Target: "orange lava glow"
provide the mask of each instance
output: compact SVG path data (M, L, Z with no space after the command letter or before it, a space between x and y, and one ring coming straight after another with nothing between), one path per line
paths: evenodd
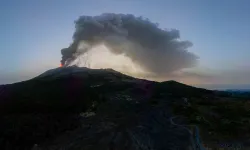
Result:
M62 63L61 65L60 63L60 67L63 67Z

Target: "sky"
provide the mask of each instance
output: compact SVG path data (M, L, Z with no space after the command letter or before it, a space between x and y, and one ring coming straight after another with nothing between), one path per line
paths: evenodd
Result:
M249 60L250 56L250 27L250 1L246 0L208 0L193 0L189 1L177 0L79 0L45 0L41 1L27 0L2 0L0 7L0 17L1 21L0 32L0 84L4 84L16 82L32 78L48 70L59 66L61 58L60 50L65 47L68 47L72 41L72 36L75 29L74 22L80 15L88 15L92 16L104 13L116 13L131 14L148 18L150 21L158 23L160 28L177 29L180 31L181 40L190 40L194 45L187 50L199 57L197 66L191 68L187 68L187 72L175 76L164 78L161 80L174 79L188 84L215 89L236 88L250 88L250 64Z

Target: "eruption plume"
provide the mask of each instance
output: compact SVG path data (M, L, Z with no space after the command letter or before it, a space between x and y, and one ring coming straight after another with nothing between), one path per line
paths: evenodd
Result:
M193 45L188 41L180 41L180 35L178 30L174 29L168 30L164 30L158 27L158 24L150 22L149 20L142 17L137 17L130 14L118 14L106 13L99 16L80 16L78 20L75 21L75 32L73 36L73 43L67 48L61 50L62 57L61 64L67 66L80 55L88 52L93 47L100 44L104 44L113 54L123 54L131 59L135 63L139 65L144 70L153 74L162 75L166 75L175 71L185 68L193 67L196 64L198 57L192 53L186 50Z

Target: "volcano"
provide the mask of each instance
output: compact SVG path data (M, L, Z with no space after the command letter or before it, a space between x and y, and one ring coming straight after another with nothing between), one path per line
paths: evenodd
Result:
M201 97L205 95L212 95L213 91L188 86L174 81L160 82L149 81L128 76L111 69L91 69L82 67L73 66L69 67L61 67L50 70L32 79L17 83L0 86L0 149L51 149L55 150L64 149L70 150L85 149L93 150L108 149L130 150L141 149L145 150L150 149L188 149L194 146L193 138L187 129L176 126L170 123L170 118L174 116L171 107L171 103L176 102L183 103L183 97Z

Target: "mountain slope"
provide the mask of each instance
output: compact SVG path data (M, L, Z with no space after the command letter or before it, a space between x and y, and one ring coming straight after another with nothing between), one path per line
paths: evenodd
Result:
M138 79L124 75L111 69L97 69L79 68L74 66L67 68L59 68L48 71L41 75L30 80L13 84L0 86L0 105L0 149L29 149L33 147L43 149L110 149L128 149L132 150L139 149L187 149L192 145L191 136L186 129L176 127L170 123L169 118L173 116L170 108L170 104L174 97L189 96L193 94L198 97L197 93L207 90L198 89L174 82L168 82L160 83ZM181 94L183 89L194 92ZM162 93L171 93L171 96L162 95Z
M158 92L162 91L163 92L170 93L174 96L181 97L197 97L211 94L215 93L213 91L200 88L198 88L190 86L180 83L179 83L175 81L164 81L166 82L162 82L157 86L157 90Z

